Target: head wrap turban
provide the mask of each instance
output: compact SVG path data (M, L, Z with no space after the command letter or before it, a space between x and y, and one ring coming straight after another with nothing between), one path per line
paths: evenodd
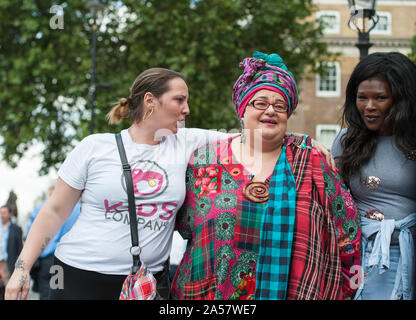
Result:
M298 103L298 94L296 82L292 74L287 68L282 59L278 54L272 54L268 55L260 52L255 52L252 58L246 58L240 63L240 67L244 67L244 72L237 80L233 88L233 101L234 107L240 119L242 118L248 102L257 91L264 89L272 90L281 94L288 106L287 116L289 117L295 109Z

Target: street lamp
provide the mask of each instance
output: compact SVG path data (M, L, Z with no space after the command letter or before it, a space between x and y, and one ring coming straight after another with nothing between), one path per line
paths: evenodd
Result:
M92 33L92 43L91 56L92 60L91 75L91 85L89 93L91 108L90 133L93 134L94 132L95 103L97 86L96 79L96 41L98 25L97 24L97 15L99 11L103 10L105 6L100 1L96 0L92 0L87 3L87 6L90 10L93 19L93 23L91 27Z
M375 6L376 8L376 0L348 0L351 16L348 22L348 26L353 30L358 30L358 41L356 45L360 51L360 60L368 55L368 51L372 44L369 40L369 33L376 25L378 23L379 17L376 13ZM353 28L352 23L354 26Z

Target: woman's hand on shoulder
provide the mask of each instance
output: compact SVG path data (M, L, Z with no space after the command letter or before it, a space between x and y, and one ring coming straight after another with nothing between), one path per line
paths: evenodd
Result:
M324 156L328 164L333 171L337 170L336 169L336 166L335 161L331 154L323 144L311 138L312 140L312 146L320 153ZM290 134L292 134L298 137L302 137L306 135L302 133L293 132Z
M319 152L324 155L328 164L333 171L336 171L336 166L335 161L331 154L324 145L317 141L316 140L312 139L313 147Z

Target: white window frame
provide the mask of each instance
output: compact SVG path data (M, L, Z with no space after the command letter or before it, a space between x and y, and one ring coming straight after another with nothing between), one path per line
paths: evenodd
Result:
M317 141L321 143L329 150L331 149L333 141L332 140L331 145L328 145L324 142L326 141L322 141L322 137L321 135L323 130L335 130L335 132L334 139L341 129L341 127L340 125L332 124L317 124L315 130L315 136Z
M325 27L323 30L323 33L326 34L339 34L340 32L340 15L339 11L333 10L321 10L316 13L317 20L324 16L330 16L335 17L336 22L334 26Z
M377 11L377 13L380 17L386 17L387 19L387 30L381 30L376 28L379 26L380 26L380 20L378 23L375 27L370 33L371 36L371 34L376 35L392 35L392 20L391 13L386 11Z
M320 90L320 85L321 77L318 73L316 76L316 96L325 98L328 97L340 97L341 89L341 76L340 63L338 62L328 62L327 65L330 66L335 66L335 70L336 72L335 77L336 83L336 87L334 91Z

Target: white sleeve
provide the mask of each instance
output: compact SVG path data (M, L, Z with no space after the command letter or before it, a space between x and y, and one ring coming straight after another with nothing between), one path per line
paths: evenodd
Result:
M220 131L213 130L209 130L194 128L185 128L187 129L182 129L188 146L190 146L192 150L196 150L196 149L205 145L210 144L216 141L228 138L229 136L228 134ZM191 143L192 147L188 144Z
M88 175L88 167L91 156L93 152L94 142L93 136L88 136L81 141L68 155L58 172L59 177L64 181L70 186L74 188L80 190L84 190L85 186Z

